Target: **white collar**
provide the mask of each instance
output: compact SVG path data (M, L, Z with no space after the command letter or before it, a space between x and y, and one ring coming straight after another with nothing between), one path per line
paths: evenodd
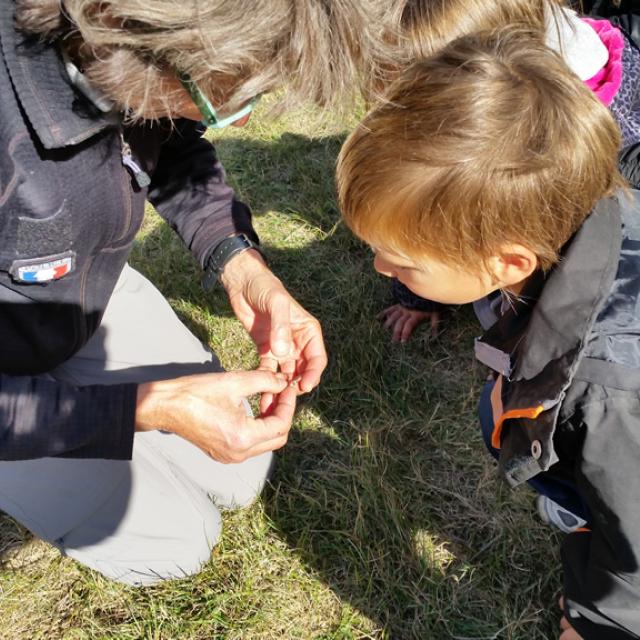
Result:
M64 47L60 47L66 71L70 81L75 87L103 113L108 113L114 110L114 102L108 98L100 91L90 84L86 77L72 61Z

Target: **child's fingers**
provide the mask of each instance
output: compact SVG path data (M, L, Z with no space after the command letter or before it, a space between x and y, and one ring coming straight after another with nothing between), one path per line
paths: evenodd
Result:
M409 316L405 316L403 313L396 321L393 327L393 333L392 338L393 342L402 342L402 336L404 328L409 319Z
M393 305L391 306L386 308L379 312L376 316L376 320L380 321L381 322L385 320L389 313L393 312L392 311L396 310L399 305Z
M402 329L400 341L404 343L408 341L412 334L414 330L421 322L421 318L417 316L413 315L406 320Z
M563 616L560 621L560 626L563 631L560 637L560 640L584 640L582 636L572 627L565 616Z
M383 325L385 329L390 329L400 320L404 317L403 309L396 309L391 311L390 311L388 315L386 316L386 320Z

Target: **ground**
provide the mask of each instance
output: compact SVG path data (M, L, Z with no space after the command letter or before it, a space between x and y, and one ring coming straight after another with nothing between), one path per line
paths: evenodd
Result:
M512 492L501 484L481 441L475 415L478 391L486 372L472 358L473 337L479 332L469 308L455 311L435 340L422 328L407 345L392 344L373 318L389 298L389 284L373 272L370 252L341 224L334 196L333 172L336 154L349 125L299 111L273 122L258 112L249 127L216 133L213 137L239 196L251 204L269 263L297 299L321 320L331 361L319 389L302 402L288 446L278 454L276 474L260 502L246 511L226 514L223 538L200 576L139 591L111 583L51 550L6 516L0 516L0 637L13 639L150 639L424 640L547 640L558 636L556 598L560 587L558 538L533 517L533 495L527 488ZM195 262L153 211L149 211L131 262L158 285L186 324L216 351L227 368L251 368L258 362L250 341L233 316L223 293L203 294Z

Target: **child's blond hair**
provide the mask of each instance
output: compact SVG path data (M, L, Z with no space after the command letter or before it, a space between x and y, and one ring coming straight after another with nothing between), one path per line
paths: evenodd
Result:
M387 248L416 260L427 257L469 269L497 253L509 242L523 243L535 252L543 269L557 261L559 250L577 229L598 200L623 184L616 165L620 134L609 112L566 66L560 57L542 44L536 34L513 29L459 38L432 58L412 65L391 88L387 102L372 110L348 138L340 154L337 171L340 204L346 222L356 234L375 247Z
M395 24L393 31L402 34L402 47L411 61L429 57L457 38L482 31L491 31L515 25L526 28L543 36L547 25L555 18L559 18L558 9L566 4L563 0L396 0L391 16Z

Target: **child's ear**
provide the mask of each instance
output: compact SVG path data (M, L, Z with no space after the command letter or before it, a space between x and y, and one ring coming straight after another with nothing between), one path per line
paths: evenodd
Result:
M492 274L495 280L495 284L501 288L507 288L521 283L529 277L538 267L538 260L536 254L530 249L523 245L515 243L510 243L503 246L499 254L493 256L490 260L490 265Z

